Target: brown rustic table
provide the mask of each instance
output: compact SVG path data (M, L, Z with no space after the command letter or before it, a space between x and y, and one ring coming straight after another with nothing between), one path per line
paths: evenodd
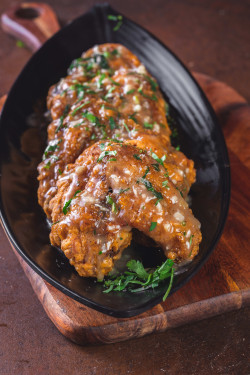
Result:
M51 323L34 294L1 228L0 231L0 374L116 374L131 374L135 375L154 374L249 374L249 312L247 308L162 333L127 342L95 347L80 347L66 340ZM148 29L174 50L190 69L205 73L232 86L250 102L250 33L249 28L250 2L246 0L239 2L233 0L229 1L194 0L164 1L129 0L125 1L109 1L114 7ZM28 50L16 47L16 42L0 31L0 56L1 60L0 77L0 96L8 91L15 78L31 54ZM59 17L60 22L64 24L89 8L96 1L60 0L46 2L52 5ZM0 0L0 14L11 4L6 0ZM242 150L246 155L249 150Z

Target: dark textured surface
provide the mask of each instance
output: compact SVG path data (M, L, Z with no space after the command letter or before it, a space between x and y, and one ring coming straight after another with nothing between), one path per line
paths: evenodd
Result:
M10 247L4 234L1 229L0 237L0 374L80 374L154 374L250 374L249 362L246 358L249 354L249 309L245 309L167 332L124 343L107 346L91 347L79 347L71 343L61 336L49 320L35 296L32 289ZM220 1L136 1L128 0L124 2L116 0L109 2L119 10L147 28L172 48L183 61L191 68L208 74L231 85L250 101L249 83L250 79L250 35L249 31L250 1ZM30 56L30 52L16 47L14 41L0 32L1 85L0 94L8 91L16 76ZM54 7L61 21L66 22L88 9L95 2L91 1L58 1L48 1ZM9 1L1 0L0 12L9 5Z

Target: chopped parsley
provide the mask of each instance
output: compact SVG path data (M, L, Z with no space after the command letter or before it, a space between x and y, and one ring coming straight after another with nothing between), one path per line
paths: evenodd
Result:
M102 73L97 83L98 84L98 88L100 89L102 85L103 80L104 80L106 76L103 72L103 75Z
M157 226L157 222L151 222L150 228L149 231L153 231L156 227Z
M153 152L151 152L151 154L152 158L156 160L157 162L163 166L164 166L164 163L163 163L166 159L166 155L162 155L164 156L161 158L160 158Z
M134 154L133 157L138 160L143 160L136 154Z
M44 160L48 157L50 153L52 153L58 149L59 149L59 145L62 141L62 139L60 139L60 140L53 144L48 145L45 150L44 152L43 159Z
M148 289L153 289L159 286L166 279L171 278L167 289L163 297L163 301L165 301L170 292L173 283L174 273L174 264L173 260L167 259L162 265L153 270L146 270L141 262L137 260L130 260L127 264L128 270L123 273L124 274L119 274L104 281L104 287L107 288L103 293L108 293L112 291L122 291L126 289L130 292L134 293L144 291Z
M115 90L115 86L112 86L108 91L106 95L105 95L103 99L106 100L108 99L111 93Z
M136 112L132 113L134 114L128 116L128 118L133 120L134 122L138 124L138 122L135 116Z
M90 101L88 101L84 103L79 106L72 111L70 115L71 116L73 117L78 111L86 105L90 103Z
M148 166L145 172L145 173L142 178L145 179L150 170L150 169Z
M145 127L143 128L149 129L153 129L153 124L147 123L149 122L144 122L143 126Z
M117 209L116 205L111 196L107 196L106 199L106 203L111 205L112 209L112 212L117 213Z
M144 184L144 185L147 189L147 190L152 192L153 194L157 199L156 203L155 204L156 206L159 202L159 201L163 199L163 198L162 194L154 189L150 181L149 181L144 178L139 179L141 180L137 180L140 182Z
M119 194L122 194L127 191L131 189L129 188L125 188L127 189L120 189Z
M63 126L63 123L64 119L67 115L70 109L70 106L68 105L66 105L62 115L59 120L59 124L55 131L56 134Z
M159 164L158 163L154 163L152 164L151 164L156 171L159 172L160 170Z
M65 216L68 212L72 201L81 191L82 190L77 190L71 199L66 202L63 208L63 212Z
M155 91L157 90L158 84L150 77L146 75L143 76L146 78L146 79L150 84L152 91L156 92Z
M144 97L154 101L158 101L158 100L155 94L152 94L152 96L148 95L145 93L143 91L141 87L139 87L138 92Z
M114 85L119 86L120 86L120 83L119 83L115 81L110 77L109 78L109 79Z
M102 152L97 160L97 162L98 162L102 161L105 156L116 156L117 152L116 150L114 151L104 151Z
M127 95L132 94L135 92L135 89L132 89L126 92L126 94L129 94Z
M113 130L118 127L113 117L109 117L109 123L111 130Z
M168 184L169 184L169 181L167 180L162 182L162 186L167 188L169 191L170 188Z
M107 16L108 20L109 20L117 22L117 23L113 29L113 31L118 31L122 25L123 21L123 16L119 15L109 15Z

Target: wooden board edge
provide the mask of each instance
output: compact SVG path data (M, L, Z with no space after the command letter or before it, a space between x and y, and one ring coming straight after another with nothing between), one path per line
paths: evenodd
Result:
M94 344L108 344L115 343L145 336L154 332L165 332L166 330L210 318L225 313L241 309L243 307L250 306L250 289L233 292L203 300L186 305L167 311L161 311L157 314L150 316L145 316L141 315L126 320L124 325L122 321L117 328L117 321L113 323L103 324L99 326L83 325L77 325L72 321L64 310L60 308L60 304L54 298L43 279L38 276L14 250L15 253L35 293L42 304L49 318L61 333L66 337L77 344L81 345ZM62 292L57 291L57 298ZM84 307L89 311L91 309Z

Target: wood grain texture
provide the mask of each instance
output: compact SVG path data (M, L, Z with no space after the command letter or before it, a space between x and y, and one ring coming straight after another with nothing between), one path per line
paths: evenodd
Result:
M55 13L49 5L42 3L23 3L11 7L1 15L1 24L4 31L22 42L34 52L41 47L42 44L60 29L60 27Z
M153 332L161 332L171 328L217 315L226 312L238 309L244 306L250 305L250 291L249 268L250 262L248 222L245 218L249 215L250 207L248 192L248 188L250 181L248 144L250 140L250 107L242 96L226 85L202 74L193 73L205 92L217 115L227 141L231 165L232 181L232 189L231 202L227 222L221 239L208 261L196 276L187 284L163 303L136 317L121 319L108 316L86 307L68 297L46 282L31 269L16 252L16 254L35 292L49 317L62 334L71 340L79 344L100 343L112 343L127 340L131 338L140 337Z

